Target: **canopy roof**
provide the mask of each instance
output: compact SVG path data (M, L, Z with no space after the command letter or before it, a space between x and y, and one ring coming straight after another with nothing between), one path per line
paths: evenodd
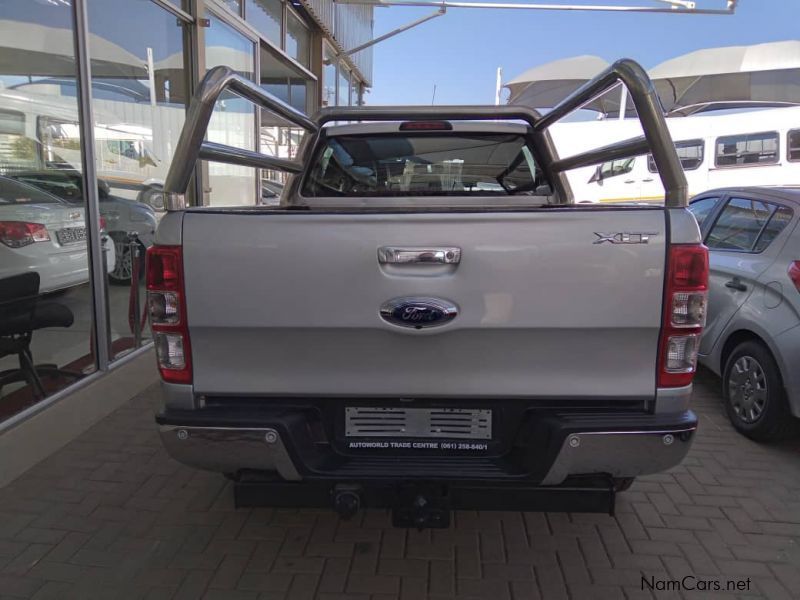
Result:
M665 61L649 71L666 111L679 114L703 109L765 105L800 104L800 41L793 40L752 45L702 49ZM608 63L596 56L579 56L552 62L531 69L506 84L510 92L509 104L521 104L539 109L552 107L582 84L598 74ZM584 108L608 114L619 112L620 93L612 91L595 100Z

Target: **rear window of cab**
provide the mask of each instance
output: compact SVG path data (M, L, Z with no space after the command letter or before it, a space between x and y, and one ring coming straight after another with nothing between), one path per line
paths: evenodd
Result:
M339 135L328 138L316 152L312 166L303 184L302 194L307 197L391 197L414 196L506 196L515 194L534 193L537 187L546 184L524 136L519 134L493 134L458 132L401 132L396 133L357 135Z

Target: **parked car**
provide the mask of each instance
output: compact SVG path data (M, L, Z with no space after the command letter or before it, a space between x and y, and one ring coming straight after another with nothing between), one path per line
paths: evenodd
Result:
M87 254L86 233L84 209L69 203L60 198L37 187L6 177L0 177L0 278L36 270L40 276L40 293L47 293L82 284L89 280L89 263ZM114 265L115 253L113 245L108 243L110 264Z
M129 237L130 233L136 233L140 247L140 272L144 273L144 258L146 249L153 244L157 220L154 208L143 203L111 195L109 186L105 181L99 180L100 215L105 219L108 234L115 248L115 255L109 273L110 282L118 284L127 284L131 281L132 266ZM67 169L50 169L35 171L25 171L8 176L47 191L72 204L80 206L84 206L83 177L78 171Z
M699 351L700 362L722 377L723 396L729 418L738 431L756 440L772 440L800 433L800 335L800 231L797 226L800 213L800 188L784 187L742 187L717 189L702 193L693 200L690 207L700 226L710 257L709 299L708 316Z

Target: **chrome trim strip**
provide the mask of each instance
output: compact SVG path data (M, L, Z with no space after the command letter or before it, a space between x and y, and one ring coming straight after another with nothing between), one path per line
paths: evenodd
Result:
M696 427L683 427L653 431L623 431L583 432L571 434L567 436L552 466L542 481L542 485L557 485L571 475L606 473L614 477L625 478L661 472L679 464L689 451Z
M275 471L284 479L290 481L300 481L301 477L294 465L278 432L271 428L197 427L193 426L163 425L158 428L162 441L169 454L179 462L202 469L224 473L235 473L241 469Z

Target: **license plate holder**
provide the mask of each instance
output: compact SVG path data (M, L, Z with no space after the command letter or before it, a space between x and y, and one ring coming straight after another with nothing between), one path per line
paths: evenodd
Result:
M492 410L481 408L406 407L398 406L347 406L345 410L345 435L347 439L362 438L388 438L445 439L471 441L490 441L492 437Z

